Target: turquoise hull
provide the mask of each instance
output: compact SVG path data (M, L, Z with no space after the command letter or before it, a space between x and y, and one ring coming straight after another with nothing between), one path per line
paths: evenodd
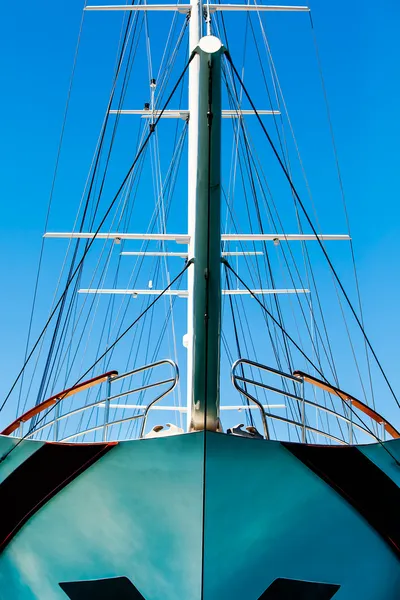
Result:
M54 494L38 509L34 511L3 548L0 557L0 600L67 600L68 596L59 583L127 577L145 600L198 600L231 599L259 600L277 578L338 585L333 600L398 600L400 596L400 559L387 541L354 506L279 442L243 438L221 434L200 432L176 436L123 442L116 445ZM0 466L0 488L10 475L44 445L39 441L23 441ZM358 448L399 487L400 468L380 444ZM386 442L392 454L400 460L400 441ZM0 440L0 454L4 454L15 441L3 436ZM7 519L7 506L2 506L0 519Z

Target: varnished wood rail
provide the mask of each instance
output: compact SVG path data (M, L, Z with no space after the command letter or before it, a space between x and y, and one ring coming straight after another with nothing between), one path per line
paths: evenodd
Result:
M361 401L344 391L311 375L301 371L296 371L292 374L297 377L301 377L304 381L337 396L342 400L351 404L376 422L382 425L387 433L394 438L400 438L400 433L381 415Z
M2 435L9 435L15 431L21 424L28 421L45 410L58 402L76 394L106 381L110 378L116 377L118 375L118 371L110 371L93 378L82 382L74 386L64 390L43 401L38 405L28 410L16 419L1 432Z

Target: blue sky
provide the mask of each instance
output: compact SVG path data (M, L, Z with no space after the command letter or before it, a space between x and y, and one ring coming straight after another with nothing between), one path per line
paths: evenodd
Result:
M400 131L398 108L400 94L398 32L400 10L395 0L346 2L338 0L334 2L312 2L311 6L329 100L350 219L362 294L367 332L396 390L400 393L398 338L400 334L398 265L399 261L398 142ZM0 323L2 354L1 395L7 391L22 362L38 257L83 3L61 0L56 3L8 3L3 7L2 56L3 93L0 98L2 119L0 152L2 212L0 239L3 291L0 297ZM276 62L297 131L303 157L309 173L320 219L326 233L343 233L345 224L341 207L323 100L307 15L282 15L270 19L271 45L277 45ZM121 16L103 14L85 16L82 43L74 86L51 218L51 229L69 229L77 207L109 92ZM44 295L52 293L61 257L60 248L53 247L48 254L42 288ZM376 388L385 400L379 408L399 424L400 417L380 379ZM350 282L350 256L339 251L336 258L341 277ZM250 66L246 72L249 89L257 96L257 71ZM48 303L43 299L39 307L37 330L45 318ZM127 162L116 166L115 181L126 171ZM155 64L163 47L155 41L153 47ZM351 381L351 372L345 374L345 381Z

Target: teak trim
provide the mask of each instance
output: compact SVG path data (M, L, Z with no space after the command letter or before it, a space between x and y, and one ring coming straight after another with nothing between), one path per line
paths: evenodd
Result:
M306 382L316 386L332 394L336 395L344 401L352 404L358 409L376 422L384 425L384 429L394 438L400 438L400 433L378 413L361 401L344 391L332 385L301 371L294 371L293 375L300 377Z
M1 430L1 435L9 435L15 431L20 425L45 410L49 407L64 399L96 385L100 384L106 381L110 378L118 375L118 371L110 371L80 383L72 387L62 391L45 400L38 405L28 410L15 420L2 431Z

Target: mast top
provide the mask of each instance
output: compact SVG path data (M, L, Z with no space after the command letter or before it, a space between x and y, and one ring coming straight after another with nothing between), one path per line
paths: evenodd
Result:
M200 49L204 52L209 54L213 54L219 51L222 47L222 43L220 39L215 36L211 35L206 35L200 39L198 45Z

